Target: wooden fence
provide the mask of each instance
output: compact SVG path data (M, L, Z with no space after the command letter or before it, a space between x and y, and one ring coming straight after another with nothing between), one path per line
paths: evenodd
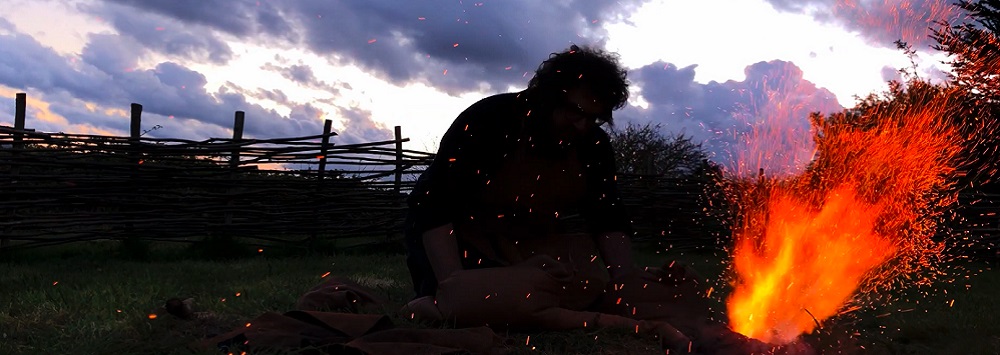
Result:
M415 178L431 161L434 154L404 149L401 128L395 126L395 140L343 145L333 143L330 119L318 135L289 138L244 139L244 112L235 112L232 137L207 139L201 141L145 137L141 131L142 105L132 104L129 137L40 132L25 128L26 95L17 93L14 126L0 126L0 237L7 248L27 248L90 240L122 240L133 238L155 241L190 242L217 235L236 237L250 245L271 245L278 243L305 245L310 241L363 237L372 242L399 239L405 210L404 200ZM676 179L652 176L627 175L618 177L624 201L633 217L637 240L655 240L674 248L713 247L728 234L722 198L706 193L705 181ZM966 211L977 236L996 237L996 196L978 196Z
M395 140L347 145L333 144L330 119L325 122L324 131L312 136L270 139L243 139L244 112L235 112L232 138L213 138L201 141L144 137L140 130L143 106L132 103L129 137L40 132L25 128L26 95L17 93L14 126L0 127L0 175L7 178L0 180L0 238L5 246L23 248L89 240L139 238L148 240L191 241L191 237L225 234L251 240L250 244L352 237L390 236L398 232L403 211L402 199L413 181L404 177L417 172L433 158L432 154L404 149L400 126L395 128Z

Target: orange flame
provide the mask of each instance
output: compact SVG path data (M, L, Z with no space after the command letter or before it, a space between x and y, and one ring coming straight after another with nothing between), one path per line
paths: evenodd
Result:
M858 201L851 187L843 187L831 195L820 211L810 211L800 199L786 191L776 192L770 200L770 218L766 225L763 248L757 249L753 238L743 238L734 249L734 266L744 282L734 292L728 303L732 327L742 334L774 343L790 342L803 332L812 331L820 320L835 315L840 307L848 301L865 275L892 255L897 250L889 240L872 232L880 208Z
M917 98L912 104L870 108L856 116L834 116L825 121L815 120L817 156L802 173L782 181L762 179L756 182L737 183L731 197L741 206L732 253L732 270L735 274L734 289L727 300L730 324L736 332L768 342L779 344L791 342L801 334L813 332L824 321L861 302L861 297L889 287L903 275L912 275L943 250L943 243L932 240L940 208L955 200L950 188L963 142L957 128L946 123L951 106L947 96Z

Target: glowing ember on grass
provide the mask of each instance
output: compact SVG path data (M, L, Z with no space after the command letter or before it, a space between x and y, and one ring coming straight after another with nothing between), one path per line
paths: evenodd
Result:
M875 295L899 280L922 277L917 272L931 267L945 246L931 239L942 208L955 201L950 191L956 163L963 141L956 128L944 123L951 102L941 96L916 100L916 104L885 109L876 109L851 119L855 124L813 122L820 134L816 142L817 158L801 172L783 179L747 179L735 184L730 197L740 206L732 251L733 291L727 300L730 325L735 331L754 338L778 344L791 342L801 334L812 332L830 318L854 309L864 296ZM756 132L756 139L767 140L766 133Z

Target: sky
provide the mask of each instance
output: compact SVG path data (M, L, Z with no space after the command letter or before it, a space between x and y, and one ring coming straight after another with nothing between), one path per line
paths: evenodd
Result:
M324 118L334 121L335 145L393 139L393 126L401 125L407 149L433 151L449 124L465 108L487 95L522 90L541 61L572 44L590 45L616 52L630 72L631 103L615 114L617 125L659 123L666 134L682 133L701 143L717 162L729 164L757 159L758 166L809 160L808 112L833 112L854 104L856 96L886 89L886 81L900 78L897 70L911 64L892 42L903 38L915 48L921 76L943 81L947 70L928 36L933 20L957 18L957 9L942 0L557 0L418 0L0 0L0 97L0 125L12 125L15 92L29 94L27 128L70 133L127 134L129 103L143 104L143 127L148 136L193 139L231 136L234 111L246 111L245 138L273 138L321 134ZM759 143L766 135L773 143Z

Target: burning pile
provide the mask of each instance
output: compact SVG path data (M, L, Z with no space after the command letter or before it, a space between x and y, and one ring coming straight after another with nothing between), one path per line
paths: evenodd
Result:
M869 296L918 271L932 266L945 246L932 238L943 209L954 202L953 186L957 163L964 141L956 127L947 122L952 106L949 94L939 90L931 97L915 98L907 104L870 108L851 115L837 114L823 120L815 119L817 157L803 172L784 180L760 179L739 184L730 194L739 209L732 250L733 290L727 301L730 325L736 332L771 343L789 343L803 333L810 333L831 317L856 309L864 296Z

